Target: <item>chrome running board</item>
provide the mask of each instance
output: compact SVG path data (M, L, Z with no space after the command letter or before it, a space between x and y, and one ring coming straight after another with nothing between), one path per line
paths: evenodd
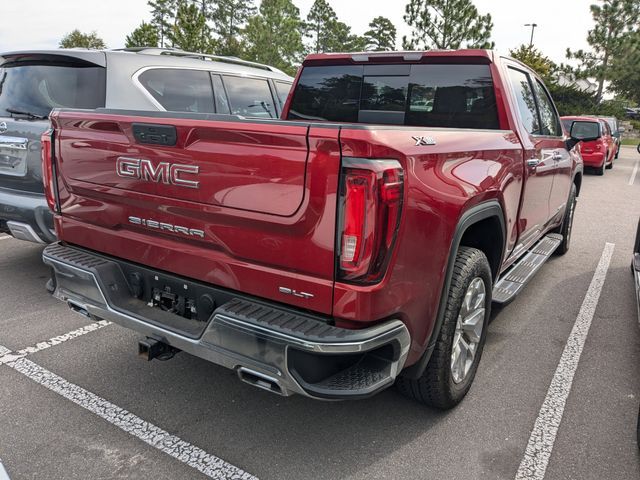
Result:
M494 287L492 295L493 302L500 304L506 304L512 301L521 291L542 266L551 256L559 246L563 239L562 235L556 234L548 234L538 242L499 278Z

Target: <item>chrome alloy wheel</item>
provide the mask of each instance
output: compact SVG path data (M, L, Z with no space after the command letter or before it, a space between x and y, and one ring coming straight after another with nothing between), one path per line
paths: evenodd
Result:
M480 277L475 277L470 283L464 296L458 317L451 352L451 371L454 383L459 384L465 379L473 364L482 336L482 331L484 326L486 290L484 282Z

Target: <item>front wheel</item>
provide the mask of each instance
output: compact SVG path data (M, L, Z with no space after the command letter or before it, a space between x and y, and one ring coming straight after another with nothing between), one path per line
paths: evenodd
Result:
M555 232L561 234L563 238L562 242L556 250L556 255L564 255L569 250L572 231L572 227L577 199L577 190L575 184L572 184L569 197L562 224L560 226Z
M640 143L637 147L637 150L639 154L640 152Z
M442 409L449 409L457 405L465 396L470 388L476 373L485 342L491 303L492 276L487 258L483 252L475 248L461 247L457 253L443 321L433 353L423 374L417 379L398 377L397 386L401 393L431 407Z

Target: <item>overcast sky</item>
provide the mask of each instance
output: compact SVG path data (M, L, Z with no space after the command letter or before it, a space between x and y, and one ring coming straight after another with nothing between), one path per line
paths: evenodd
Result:
M57 1L33 0L0 0L2 4L2 24L0 28L0 52L23 49L56 48L62 35L76 28L85 31L95 30L105 41L109 48L123 47L125 37L143 20L149 20L149 10L146 0L67 0ZM587 47L586 36L593 23L588 6L596 0L511 0L473 0L481 13L491 13L494 22L493 39L496 43L496 49L505 54L511 49L529 41L530 30L524 23L537 23L534 44L556 62L565 61L566 46L574 49ZM401 36L409 33L409 29L403 20L405 0L328 0L337 13L340 20L352 26L353 33L364 34L371 19L380 15L388 17L399 28L398 46L401 47ZM293 0L305 17L314 0Z

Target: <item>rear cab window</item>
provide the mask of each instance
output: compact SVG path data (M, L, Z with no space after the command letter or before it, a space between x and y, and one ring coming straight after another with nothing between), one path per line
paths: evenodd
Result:
M27 61L6 62L0 65L0 116L21 116L14 111L24 112L46 118L53 108L68 108L91 109L104 107L106 94L106 77L105 68L91 63L50 57L46 59L35 59Z
M288 116L289 119L314 120L337 122L480 129L500 129L493 82L489 65L483 64L412 64L410 65L314 66L305 67L295 90Z

